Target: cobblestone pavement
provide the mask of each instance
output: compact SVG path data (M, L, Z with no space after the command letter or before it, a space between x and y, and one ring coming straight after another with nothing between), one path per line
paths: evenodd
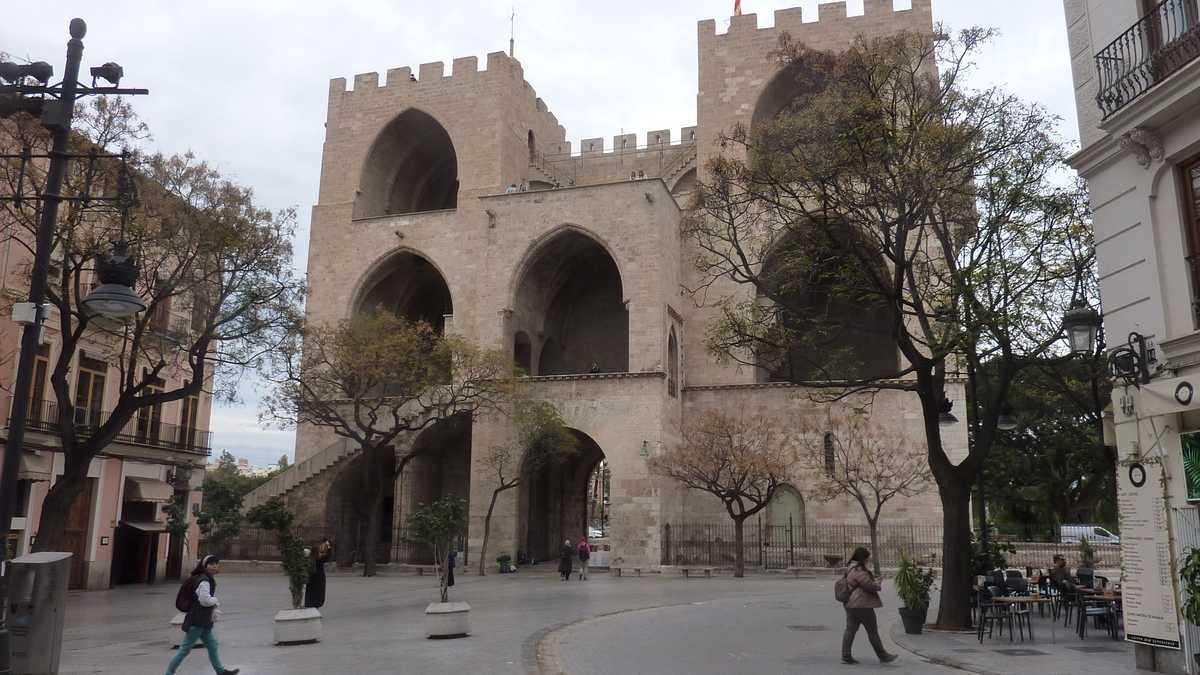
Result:
M245 675L331 673L339 674L538 673L594 673L802 673L849 672L838 661L842 614L832 597L833 576L799 580L777 575L686 580L678 577L612 578L597 572L590 581L563 583L550 571L514 575L460 576L450 599L471 603L472 636L461 640L429 641L423 634L423 609L436 595L436 580L430 577L384 576L370 579L340 574L330 576L322 642L312 645L273 647L272 615L289 601L284 578L267 575L222 575L217 582L223 613L217 629L226 666L241 668ZM172 654L167 642L175 633L166 625L173 613L174 585L156 585L70 595L61 673L161 674ZM884 672L941 674L959 672L901 651L901 661L889 666L872 665L864 635L860 635L855 651L866 667ZM202 649L189 656L180 674L212 673ZM893 598L881 615L885 635L895 616Z

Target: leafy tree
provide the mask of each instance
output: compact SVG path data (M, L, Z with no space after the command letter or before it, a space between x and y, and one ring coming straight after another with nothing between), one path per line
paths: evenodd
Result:
M735 537L735 577L744 577L744 521L769 505L779 485L787 482L795 457L790 438L778 420L762 416L742 416L719 412L711 412L684 426L681 444L650 459L649 466L651 472L673 479L688 488L712 494L721 501L734 523Z
M484 522L483 539L479 554L478 575L484 577L491 522L496 503L501 493L519 486L523 478L548 463L560 462L577 453L578 439L566 426L557 409L549 401L517 400L513 406L512 420L516 435L511 444L495 446L489 449L482 460L482 465L493 471L497 482L492 494Z
M309 568L309 560L304 551L304 541L294 534L291 529L295 516L288 509L280 497L276 496L252 508L246 516L249 521L268 531L276 531L284 572L288 576L293 609L302 607L304 590L308 578Z
M878 552L878 523L885 504L897 497L911 497L922 493L931 484L931 475L920 444L891 429L885 429L872 423L865 411L854 410L846 412L830 413L821 424L802 423L800 437L801 457L811 476L812 493L819 499L828 501L847 496L858 504L868 524L875 575L880 576L880 562Z
M410 541L430 546L433 550L439 572L440 584L440 602L444 603L448 602L448 559L450 551L466 530L466 500L456 496L446 496L419 507L408 517L408 537Z
M90 463L143 411L207 392L231 397L240 374L280 343L304 289L292 270L293 211L274 213L256 206L252 191L223 178L217 170L189 154L173 156L130 154L128 174L121 175L121 162L111 159L69 161L62 193L73 198L63 203L53 237L54 263L48 283L47 301L54 309L45 326L58 335L62 347L49 364L49 396L56 405L55 433L64 458L64 473L51 487L43 503L40 532L33 549L42 551L63 549L69 506L84 488ZM94 278L94 271L116 237L122 236L140 269L133 285L148 309L122 322L91 315L82 304ZM119 151L147 138L147 129L123 99L96 98L80 110L69 150L74 153ZM77 420L71 374L76 355L83 348L106 357L110 382L117 381L115 399L103 402L107 410L88 408L86 421ZM0 231L32 258L40 211L37 198L0 203ZM20 116L0 121L0 147L43 153L49 150L50 136L35 118ZM45 191L45 164L10 159L0 162L0 189L12 194L33 195ZM126 221L96 198L111 198L119 185L135 186L138 198ZM193 442L186 430L174 442L184 445Z
M1018 371L1058 348L1062 315L1073 299L1083 297L1093 256L1083 190L1056 182L1068 149L1052 133L1056 119L1039 106L1027 104L999 89L967 90L961 79L990 32L973 28L950 38L941 28L928 35L907 33L852 41L842 53L817 52L785 38L778 52L783 72L795 77L797 97L775 117L751 127L737 126L720 138L727 152L709 162L682 231L698 248L699 293L716 298L720 313L709 329L709 347L719 355L821 390L813 396L831 398L887 389L911 392L920 401L928 461L942 501L944 546L938 626L951 630L969 627L970 497L975 478L993 443L1000 408ZM983 362L995 364L969 455L957 461L946 452L939 423L948 379L964 362L979 371ZM875 349L861 349L867 337L875 340ZM889 344L900 354L892 362Z
M1104 446L1101 414L1112 388L1104 369L1103 359L1087 357L1080 359L1044 359L1016 374L1007 400L1018 423L1017 430L999 433L984 469L985 491L990 512L1003 529L1014 529L1023 536L1034 537L1045 533L1029 529L1032 525L1050 526L1063 523L1092 522L1116 525L1115 481L1116 450Z
M365 312L339 324L296 326L287 345L278 351L271 376L276 390L264 401L263 418L285 424L309 424L326 429L356 444L361 452L363 498L368 510L363 544L364 576L375 576L377 564L376 550L380 535L384 486L390 486L421 449L411 442L401 448L399 442L434 424L461 414L470 415L481 408L497 406L507 395L513 367L506 354L482 349L457 336L442 336L426 322L411 322L387 312Z
M277 469L280 471L285 470L290 466L290 461L288 456L285 452L285 454L281 455L277 463Z

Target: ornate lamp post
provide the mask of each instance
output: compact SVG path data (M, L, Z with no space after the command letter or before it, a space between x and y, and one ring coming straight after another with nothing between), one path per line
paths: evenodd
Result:
M122 89L117 86L124 72L114 62L92 69L93 82L90 87L78 81L87 23L76 17L70 23L64 78L59 84L50 85L53 68L44 62L25 65L0 62L0 115L6 116L18 112L40 114L42 123L51 131L52 139L46 183L41 197L42 209L38 226L28 302L14 305L14 315L30 317L23 329L8 435L5 445L2 474L0 478L0 533L7 535L16 503L16 485L36 353L42 322L45 318L45 300L48 268L59 204L64 198L61 193L68 155L68 144L75 101L82 96L98 94L147 94L146 89ZM7 627L8 581L7 573L0 581L0 654L0 675L11 673L10 635ZM96 77L111 81L112 87L95 87ZM37 80L37 85L26 84L28 79ZM6 554L5 547L0 547L0 557ZM19 193L12 199L21 200Z

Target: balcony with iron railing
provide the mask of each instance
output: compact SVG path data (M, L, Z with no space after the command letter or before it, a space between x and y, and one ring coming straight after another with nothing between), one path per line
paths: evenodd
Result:
M1200 0L1164 0L1095 55L1099 80L1097 102L1104 118L1107 118L1200 56Z
M135 415L117 434L112 443L184 452L207 456L211 453L211 432L162 422L161 418L150 415L147 407L143 415ZM52 434L58 434L59 408L57 401L28 401L26 416L26 428L31 431ZM88 407L74 406L72 416L76 434L82 438L89 437L105 421L110 418L111 412ZM5 405L11 405L12 397L6 397Z

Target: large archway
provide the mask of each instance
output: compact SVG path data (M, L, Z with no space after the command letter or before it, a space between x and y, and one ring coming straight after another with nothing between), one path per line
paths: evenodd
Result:
M416 109L409 109L397 116L379 133L364 163L353 215L357 218L456 208L459 184L457 156L449 135L443 126L429 114Z
M359 294L356 310L360 312L380 310L389 311L412 321L425 321L440 331L444 331L446 317L453 314L453 303L447 282L435 266L427 259L411 251L396 252L377 267L366 279Z
M627 372L629 356L628 313L624 303L621 277L616 263L605 247L591 237L575 229L567 228L554 235L537 247L523 267L516 289L512 330L514 334L524 332L530 339L530 375L554 375L596 372Z
M824 240L821 233L814 231L789 233L772 250L765 260L760 277L767 292L760 292L759 301L769 308L774 324L757 352L758 380L762 382L799 382L819 380L841 380L886 376L897 372L899 353L893 335L893 313L886 303L864 291L870 284L854 280L854 272L862 270L839 247Z
M394 559L401 563L418 564L433 564L432 551L427 547L406 542L404 535L407 521L411 513L420 506L447 496L457 496L467 501L469 510L471 475L471 451L472 417L465 413L439 421L420 433L415 440L412 448L415 455L397 479L394 518L397 535L393 541Z
M607 534L607 498L608 474L603 451L591 437L577 430L571 429L578 441L577 452L568 458L547 462L535 468L523 464L519 500L518 559L525 558L536 561L550 560L557 557L562 542L568 538L574 544L583 536L599 537Z

